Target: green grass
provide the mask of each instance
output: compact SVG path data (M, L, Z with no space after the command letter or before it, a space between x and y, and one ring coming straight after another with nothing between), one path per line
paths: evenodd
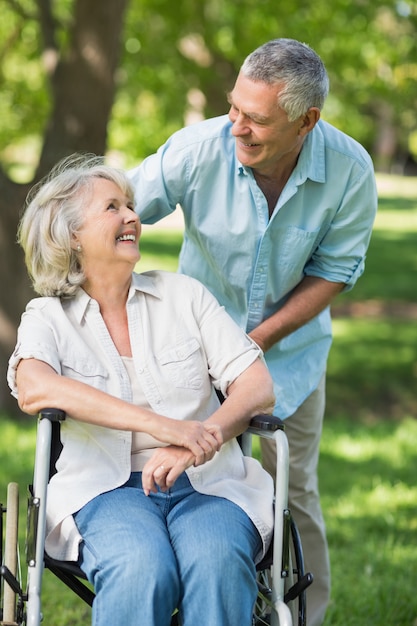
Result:
M18 482L20 494L19 509L19 535L22 569L23 584L26 585L26 573L24 549L25 542L28 486L32 480L33 463L36 435L36 419L29 417L20 421L15 421L4 415L0 415L0 428L1 432L0 449L0 501L5 507L6 503L7 485L10 481ZM48 571L44 574L43 585L43 603L44 623L53 626L88 626L91 622L89 608L85 606Z
M379 208L367 257L365 273L359 280L354 289L336 299L333 307L334 319L333 325L334 341L329 360L328 375L328 417L346 412L352 418L372 419L391 418L400 419L407 416L417 416L417 310L417 178L404 179L397 177L378 177L379 189Z
M395 424L384 420L370 426L339 418L327 424L323 434L320 471L322 502L326 517L332 569L333 599L326 620L326 626L413 626L417 617L417 597L414 583L417 579L417 484L415 478L415 451L417 447L417 421L409 417Z
M334 341L328 364L327 391L327 415L329 419L336 415L348 415L353 419L366 419L373 422L380 419L391 418L400 419L404 417L417 415L417 397L416 393L417 381L417 325L415 320L385 317L381 319L353 318L344 317L333 321Z
M328 530L333 582L332 601L324 626L417 626L417 483L415 475L417 442L417 315L412 307L416 305L417 235L417 180L379 176L380 206L367 259L365 273L353 290L339 298L334 307L334 341L329 360L327 384L327 408L321 447L320 480L323 508ZM0 418L0 499L4 497L8 480L18 480L23 491L30 480L35 427L33 419L17 423L4 416ZM47 572L44 583L44 623L56 626L86 626L90 623L89 610ZM138 267L139 272L156 267L175 271L182 237L178 232L147 229L141 240L142 259ZM21 503L24 521L25 502Z

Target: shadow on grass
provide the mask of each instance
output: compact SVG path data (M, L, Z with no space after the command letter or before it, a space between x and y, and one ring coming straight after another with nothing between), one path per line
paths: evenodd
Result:
M398 196L393 196L386 195L378 197L378 209L382 211L383 210L389 210L410 211L414 211L416 208L416 198L405 198Z
M407 415L417 415L417 396L415 391L417 386L417 323L412 320L388 319L337 319L333 321L334 339L329 358L327 381L327 405L326 414L329 418L342 412L350 415L352 420L367 418L370 423L382 418L401 418Z

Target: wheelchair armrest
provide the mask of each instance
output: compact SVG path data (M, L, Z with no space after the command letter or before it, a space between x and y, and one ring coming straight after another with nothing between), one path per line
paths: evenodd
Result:
M39 419L47 419L53 422L63 422L66 418L66 413L60 409L52 408L44 408L39 413Z
M274 439L279 436L278 431L284 432L284 422L279 418L275 416L267 414L259 414L252 418L246 431L241 435L240 444L243 451L246 456L251 456L252 447L250 435L256 435L263 438Z
M259 434L263 431L274 432L277 430L284 430L284 422L279 418L273 415L265 414L261 414L252 418L249 425L248 431L254 434ZM40 411L39 414L40 419L47 419L53 422L63 422L66 418L66 414L63 410L55 408L45 408Z
M44 455L47 451L49 458L49 480L56 472L56 463L62 450L62 445L60 437L60 432L61 424L66 418L66 414L63 410L55 408L45 408L40 411L38 415L38 430L39 444L44 439L46 432L49 432L48 436L49 443L46 450L44 450ZM44 427L50 427L50 431L48 428L45 432Z
M265 414L260 414L251 419L249 426L248 431L253 434L262 434L262 432L274 432L278 430L284 430L284 422L279 418L273 415Z

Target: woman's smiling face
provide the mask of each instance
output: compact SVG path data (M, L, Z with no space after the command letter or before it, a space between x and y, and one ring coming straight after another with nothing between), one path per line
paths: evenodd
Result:
M86 203L83 222L82 226L75 238L74 247L81 246L81 261L84 268L91 268L98 264L125 262L133 269L140 257L138 244L141 230L140 221L134 210L134 203L132 198L126 196L115 183L104 178L93 178L91 187L86 194Z

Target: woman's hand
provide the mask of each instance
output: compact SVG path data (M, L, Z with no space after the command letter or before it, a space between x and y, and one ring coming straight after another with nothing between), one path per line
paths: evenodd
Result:
M220 426L217 424L194 421L183 421L166 418L159 421L158 434L153 434L157 439L165 443L181 448L185 448L194 456L193 465L198 466L211 459L220 448L223 443L223 435Z
M144 466L142 473L142 483L143 489L146 495L157 491L157 486L164 491L172 487L178 477L188 468L195 465L196 457L187 449L183 447L172 446L162 448L158 448Z

